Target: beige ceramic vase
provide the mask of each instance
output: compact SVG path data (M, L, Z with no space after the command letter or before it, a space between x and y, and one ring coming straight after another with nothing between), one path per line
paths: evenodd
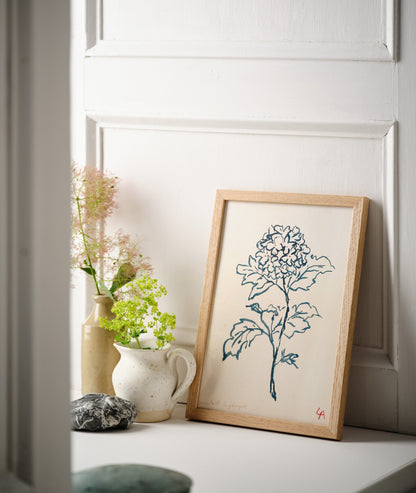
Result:
M93 298L95 303L92 311L82 327L81 363L82 385L82 394L93 393L103 393L111 395L115 395L114 389L112 383L112 373L121 356L114 346L114 336L112 332L100 327L99 323L100 317L112 320L115 315L110 311L113 305L113 301L105 295L95 295Z

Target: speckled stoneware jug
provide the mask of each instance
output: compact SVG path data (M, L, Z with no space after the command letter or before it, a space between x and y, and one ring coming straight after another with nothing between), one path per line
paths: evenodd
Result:
M105 295L94 295L94 308L82 327L81 354L81 369L82 391L83 395L90 393L102 393L111 395L115 395L114 389L112 383L112 373L120 358L118 351L114 347L114 333L101 327L99 323L100 317L112 320L115 315L110 311L113 305L113 301Z
M196 363L192 354L187 350L180 348L173 349L169 344L163 349L139 349L133 346L133 341L130 347L117 343L113 344L122 356L113 373L113 384L117 396L130 400L136 405L138 413L135 422L156 422L166 420L170 418L174 407L179 397L188 389L194 378L196 370ZM186 374L182 381L178 383L179 378L176 366L177 358L182 358L186 364Z

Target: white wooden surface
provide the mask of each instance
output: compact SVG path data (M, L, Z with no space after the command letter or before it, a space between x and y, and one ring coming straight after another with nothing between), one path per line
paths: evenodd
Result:
M75 471L106 464L129 463L149 464L176 470L190 476L193 481L192 493L243 493L284 491L290 493L308 492L315 493L350 493L360 491L384 476L416 460L416 437L349 427L345 427L343 442L337 442L278 433L246 429L184 420L184 406L178 405L173 418L165 422L149 424L133 424L128 430L98 433L72 432L72 467ZM416 487L416 461L393 479L386 490L380 483L375 491L394 493L409 491L411 487Z
M75 3L76 18L87 25L85 40L81 33L74 39L77 49L76 67L85 84L84 101L78 100L74 121L79 137L73 151L75 160L114 171L122 180L119 212L111 225L142 235L144 252L152 258L157 276L169 287L168 308L178 313L177 343L189 346L194 344L215 190L225 188L295 192L365 195L371 199L346 423L382 429L416 433L416 391L410 380L416 370L413 355L416 349L413 331L415 316L408 300L403 308L401 299L415 299L414 266L411 259L416 221L407 221L415 179L411 164L416 154L411 138L415 106L412 25L416 20L413 2L401 2L401 16L394 0L289 2L285 0L270 2L244 0L241 4L230 0L186 2L126 2L92 1ZM72 337L72 376L74 388L79 388L79 324L90 305L83 286L74 295Z

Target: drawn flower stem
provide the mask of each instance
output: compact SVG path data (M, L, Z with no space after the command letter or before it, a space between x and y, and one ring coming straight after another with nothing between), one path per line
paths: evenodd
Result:
M289 311L289 294L285 284L285 280L284 277L282 282L283 286L282 292L283 290L285 297L286 307L281 329L279 335L276 349L272 336L271 339L273 350L273 360L271 369L270 388L270 393L273 399L276 401L277 397L275 386L274 376L276 367L280 361L278 358L280 350L282 339L283 334L285 330Z
M277 365L276 361L277 357L277 352L274 348L273 351L273 360L271 368L270 385L270 393L272 397L275 401L277 400L277 396L276 392L275 383L274 377L275 369Z

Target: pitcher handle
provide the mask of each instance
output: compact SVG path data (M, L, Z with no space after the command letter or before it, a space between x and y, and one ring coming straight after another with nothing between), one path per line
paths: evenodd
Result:
M194 356L188 351L182 348L175 348L168 353L167 358L168 356L169 365L173 371L177 371L175 367L176 358L181 357L185 361L187 369L186 374L183 380L177 387L171 398L170 409L172 409L181 395L186 391L191 384L195 376L196 370L196 362Z

